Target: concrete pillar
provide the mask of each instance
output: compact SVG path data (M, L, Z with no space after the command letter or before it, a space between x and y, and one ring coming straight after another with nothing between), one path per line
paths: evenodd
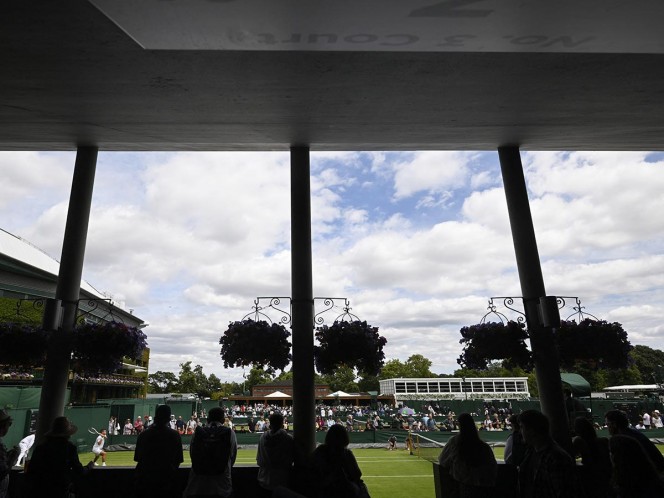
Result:
M49 429L53 420L64 413L65 401L71 353L71 338L76 319L91 203L98 151L97 147L79 147L77 153L71 191L56 290L55 300L49 300L44 316L43 326L53 331L48 347L48 354L44 372L41 394L37 428L37 440Z
M315 414L313 336L314 310L312 280L311 215L310 172L309 147L292 147L290 151L291 157L291 197L292 295L293 417L294 436L296 447L296 463L304 465L315 447Z
M566 449L571 452L571 442L559 368L559 362L552 329L543 325L540 318L540 299L546 295L524 175L518 147L511 146L498 148L500 162L521 288L533 356L542 412L549 418L554 439Z

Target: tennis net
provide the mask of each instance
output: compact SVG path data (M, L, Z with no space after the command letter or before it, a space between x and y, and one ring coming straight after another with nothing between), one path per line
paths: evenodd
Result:
M444 444L428 438L416 432L413 436L415 449L414 450L415 455L426 460L433 462L437 462L440 454L444 446Z

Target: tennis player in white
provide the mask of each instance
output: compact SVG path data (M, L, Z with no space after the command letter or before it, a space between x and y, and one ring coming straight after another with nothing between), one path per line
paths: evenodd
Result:
M102 430L96 440L92 448L92 452L93 452L95 456L93 462L96 467L98 465L97 460L101 455L102 462L102 466L106 466L106 453L103 449L107 433L107 430Z

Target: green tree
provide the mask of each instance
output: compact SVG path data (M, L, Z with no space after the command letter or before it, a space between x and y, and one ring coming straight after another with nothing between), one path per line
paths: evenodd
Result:
M641 377L643 383L664 383L664 351L652 348L642 345L636 345L629 355L631 359L640 373Z
M333 373L322 376L325 383L329 384L331 392L335 392L340 390L346 392L358 392L359 388L356 379L355 370L351 367L344 365L337 367Z
M222 386L221 380L213 373L208 377L207 382L208 386L208 390L212 393L216 392L220 390Z
M179 364L180 368L178 376L178 391L181 393L196 393L198 385L196 375L193 370L191 361L187 361L187 362Z
M234 382L229 382L225 383L220 383L219 388L211 393L211 399L218 400L230 396L234 394L240 394L242 391L242 384Z
M381 380L396 378L403 378L407 377L405 365L401 361L397 359L392 359L385 362L377 378Z
M404 364L406 376L413 378L430 378L437 376L430 371L433 362L431 361L420 354L414 354L409 357Z
M377 376L370 376L364 375L357 381L357 385L360 392L379 391L380 387L379 380Z
M421 354L413 354L405 362L395 359L388 360L383 366L377 378L381 380L393 378L433 378L438 376L430 371L432 362Z
M292 380L293 378L293 374L292 370L288 370L290 371L283 371L273 380L277 381L281 381Z
M178 379L174 373L170 372L157 371L157 372L148 375L148 393L163 393L178 392Z
M244 384L244 391L251 392L251 389L256 385L261 384L268 383L273 381L273 377L270 372L262 368L257 368L255 367L250 369L249 373L246 377Z

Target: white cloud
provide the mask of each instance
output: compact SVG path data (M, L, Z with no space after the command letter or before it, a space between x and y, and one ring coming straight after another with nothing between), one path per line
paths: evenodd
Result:
M122 299L146 322L152 357L151 370L179 370L179 364L190 360L223 379L241 379L241 369L223 370L217 341L228 323L250 313L256 296L287 296L291 294L290 213L290 174L288 153L100 153L83 275L91 284ZM386 354L403 360L416 352L432 359L435 371L452 373L461 350L459 328L477 322L486 312L488 297L521 295L497 155L460 152L312 153L312 220L314 296L349 297L353 313L379 327L388 340ZM645 160L646 153L546 153L523 154L545 285L549 294L579 296L587 310L599 317L623 323L633 342L659 347L664 330L657 311L664 296L664 164ZM2 153L0 163L5 180L0 188L0 211L7 222L3 227L36 244L54 257L60 257L74 154Z
M463 187L468 180L469 173L468 162L473 154L462 152L437 152L428 151L415 153L412 159L394 163L393 167L395 183L395 190L394 197L398 199L411 196L419 192L436 193L440 195L447 195L449 191Z

